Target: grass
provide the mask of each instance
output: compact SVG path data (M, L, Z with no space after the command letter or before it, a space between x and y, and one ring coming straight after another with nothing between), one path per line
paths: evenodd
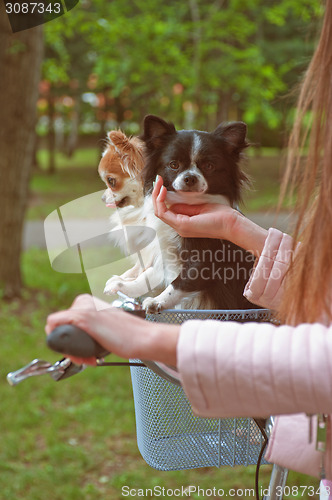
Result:
M272 155L265 152L262 156L256 157L249 157L247 169L245 169L248 173L252 180L252 189L245 193L245 211L252 212L258 211L275 210L278 204L280 187L283 172L282 163L282 157L279 155Z
M47 151L43 150L39 151L37 156L40 165L40 169L34 172L30 184L30 193L27 216L28 219L43 219L58 207L82 196L99 191L104 189L104 185L99 176L97 170L99 154L97 149L93 148L79 149L75 152L72 158L67 157L61 153L56 153L56 164L57 166L55 174L50 175L47 170Z
M59 206L81 197L104 189L104 183L100 180L97 169L99 153L96 147L77 150L71 159L60 153L56 154L57 169L55 175L49 175L47 171L47 150L38 151L38 158L41 168L33 174L30 186L30 194L27 217L29 219L43 219ZM282 172L282 162L280 153L276 150L264 149L261 156L250 155L245 169L253 180L253 188L245 194L245 200L244 212L250 212L272 210L277 206Z
M78 293L89 291L85 275L62 274L54 272L50 267L46 253L41 250L31 249L23 255L23 270L27 286L22 299L10 303L0 302L1 348L1 402L0 425L2 432L0 452L0 500L119 500L123 498L122 486L139 489L152 488L159 486L172 489L195 485L205 489L222 488L227 492L231 488L240 489L253 488L255 467L240 467L206 468L187 471L160 472L150 468L139 455L136 442L134 414L129 370L125 368L89 368L81 374L57 383L48 375L31 378L15 387L10 387L5 380L6 374L26 364L36 357L53 362L60 358L45 347L44 330L45 318L50 312L67 307ZM318 481L295 473L290 473L287 485L318 486ZM263 466L260 477L261 483L267 488L271 466ZM191 499L202 498L193 493ZM302 499L310 497L298 495Z

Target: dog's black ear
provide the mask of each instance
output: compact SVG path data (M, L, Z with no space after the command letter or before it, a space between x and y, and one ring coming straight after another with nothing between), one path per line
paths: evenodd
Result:
M244 122L239 121L237 122L221 123L216 129L213 134L223 139L227 147L229 153L238 153L242 150L249 146L249 142L246 140L247 126Z
M159 140L165 136L174 135L176 132L175 126L171 123L168 123L161 118L154 115L147 115L144 120L144 133L141 139L147 143L151 141L154 145L158 145Z

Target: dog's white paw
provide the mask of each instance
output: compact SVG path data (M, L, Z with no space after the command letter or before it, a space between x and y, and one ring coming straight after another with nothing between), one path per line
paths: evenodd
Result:
M142 308L149 314L156 314L162 311L163 307L162 303L158 301L158 298L148 297L143 301L142 306Z
M123 291L123 293L125 293L123 289L124 285L124 281L122 280L120 276L113 276L113 277L109 279L106 283L104 290L104 294L108 295L112 295L118 292L119 291Z

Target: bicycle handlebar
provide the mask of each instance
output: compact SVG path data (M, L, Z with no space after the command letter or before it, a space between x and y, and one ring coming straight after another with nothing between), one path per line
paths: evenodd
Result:
M47 346L53 350L60 353L85 358L91 357L102 358L110 353L97 342L85 331L75 325L65 324L54 329L46 339ZM144 359L143 363L156 373L173 384L180 385L180 382L176 372L172 367L152 361L145 361ZM145 317L145 312L141 310L127 310L127 312L141 317ZM99 366L105 366L109 363L104 363Z
M66 324L55 328L46 339L47 346L53 350L60 353L86 358L91 357L101 358L110 353L96 341L85 331L75 325L70 324ZM127 310L128 314L133 314L141 317L145 316L144 311L138 310Z
M100 358L105 356L110 353L106 350L85 331L75 325L65 324L54 329L47 338L46 341L48 347L57 352L84 358L93 357Z

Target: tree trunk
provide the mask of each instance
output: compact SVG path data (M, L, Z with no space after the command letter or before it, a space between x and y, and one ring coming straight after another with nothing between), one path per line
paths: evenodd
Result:
M1 1L0 8L0 101L1 119L0 142L0 292L4 298L12 298L20 295L22 283L20 265L20 259L22 243L22 231L28 195L28 186L35 140L36 105L43 49L42 26L12 34L9 22L4 10L4 5Z
M37 172L41 170L40 165L38 161L38 156L39 142L39 138L37 133L35 133L33 150L32 159L32 167L33 171Z
M66 146L66 154L68 158L71 158L77 148L79 132L80 116L80 95L74 97L74 106L71 113L70 124L70 130L69 135L67 139Z
M186 126L190 129L197 128L196 115L200 110L201 97L200 92L201 68L201 55L202 35L201 20L199 2L196 0L189 0L189 6L191 14L193 29L192 35L193 45L193 57L192 61L193 73L193 77L192 92L193 100L196 105L197 112L195 112L195 106L192 106L190 114L186 118ZM187 122L190 117L191 123Z
M51 94L48 97L48 116L49 120L48 135L48 175L52 175L56 172L55 159L55 149L56 145L55 134L55 128L54 124L55 118L55 109L54 98Z
M230 94L221 92L220 90L219 94L219 98L217 114L217 121L216 125L224 121L228 121L229 117L229 105L231 98Z

